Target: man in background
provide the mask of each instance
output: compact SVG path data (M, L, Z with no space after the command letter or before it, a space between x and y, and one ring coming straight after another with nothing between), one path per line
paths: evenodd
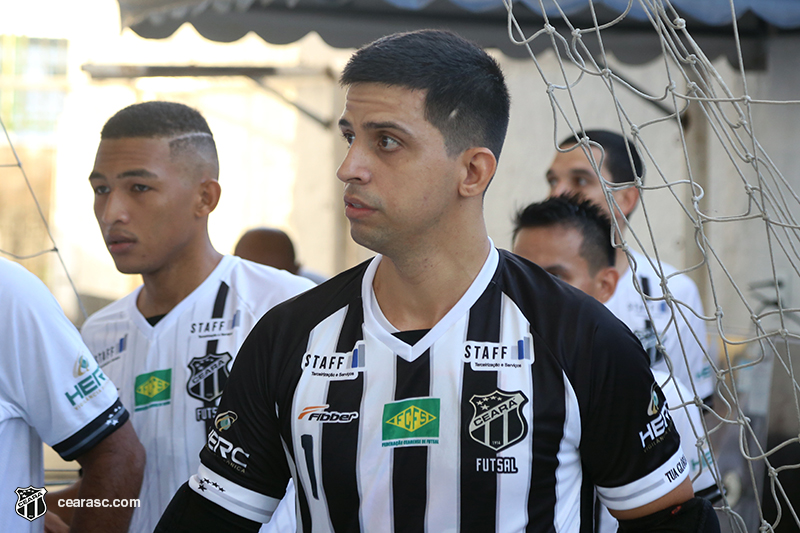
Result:
M42 282L20 265L0 258L0 418L0 532L42 532L44 526L45 500L64 520L51 515L53 532L71 523L72 531L125 533L134 505L113 507L114 500L137 498L144 468L145 454L129 420L129 414L120 402L114 385L100 369L73 326ZM92 501L86 506L56 509L57 499L48 497L44 485L42 440L47 443L65 460L77 460L83 469L84 482L75 497ZM107 507L92 505L96 500L109 502Z
M132 533L151 533L173 493L199 466L198 454L213 427L222 428L236 420L236 413L216 412L235 354L255 323L273 306L313 286L310 281L285 272L216 252L208 236L208 218L220 199L219 167L214 139L206 121L196 110L178 103L153 101L132 105L116 113L103 127L94 167L88 179L94 193L94 211L103 238L119 272L142 275L143 284L127 296L92 315L82 327L83 338L105 371L118 386L121 400L131 412L131 419L148 455L141 495L142 506L133 514ZM248 453L231 447L227 456L232 465L243 469ZM224 436L210 443L216 448L228 449Z
M530 204L516 214L513 238L513 252L535 263L553 275L604 303L614 294L619 276L615 266L615 251L610 239L612 225L607 216L594 203L571 196L556 196L543 202ZM681 437L681 445L689 463L690 476L696 495L715 501L720 495L712 470L713 461L703 427L701 412L697 406L690 403L693 395L684 383L660 370L653 370L653 374L664 394L674 422ZM617 531L617 522L603 505L596 531L606 533ZM702 446L696 446L701 437Z
M292 241L286 233L278 229L270 228L254 228L244 233L235 246L234 255L251 261L287 271L293 274L308 278L318 284L327 280L324 276L306 269L298 263Z
M628 256L622 248L616 249L615 265L621 276L616 291L606 303L607 307L637 335L651 358L652 368L672 373L695 391L698 397L709 405L713 399L715 376L707 355L706 324L693 313L702 313L702 303L696 285L686 274L668 278L668 287L674 301L671 308L663 299L660 271L665 278L677 270L670 265L661 261L656 270L646 256L629 248L633 268L629 264ZM643 165L639 154L633 143L616 133L604 130L588 130L578 134L579 144L575 137L569 137L562 141L546 175L551 197L567 194L575 194L594 203L615 221L620 232L617 239L626 232L628 219L639 203L639 190L634 184L637 177L643 177ZM606 181L610 192L607 200L601 179ZM643 303L642 294L655 299ZM665 352L671 363L671 369L665 357ZM657 347L659 338L663 348Z

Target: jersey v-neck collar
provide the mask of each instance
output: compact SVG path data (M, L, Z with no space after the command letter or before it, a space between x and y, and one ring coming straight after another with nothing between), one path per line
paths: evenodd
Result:
M454 305L438 323L431 328L425 336L413 345L409 345L392 334L400 331L390 323L381 310L374 293L373 280L382 257L379 253L369 264L362 279L362 300L364 304L364 328L378 340L399 356L408 361L413 361L427 350L452 326L467 313L487 288L493 277L499 261L499 254L490 238L490 251L482 268L468 289L458 302Z
M131 301L129 303L131 319L141 332L151 340L156 337L156 332L168 328L182 315L184 310L195 302L205 290L208 285L217 283L234 264L239 259L229 255L224 255L220 262L206 279L153 326L148 321L142 314L136 304L139 294L143 288L142 284L130 294Z

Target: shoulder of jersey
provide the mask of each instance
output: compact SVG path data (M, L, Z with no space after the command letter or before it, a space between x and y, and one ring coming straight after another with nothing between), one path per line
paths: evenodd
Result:
M547 295L552 291L559 294L559 298L565 298L569 300L583 301L587 299L593 300L584 293L548 273L536 264L526 259L505 250L499 250L501 254L501 265L498 272L503 276L509 276L516 279L503 281L494 279L503 283L503 290L513 298L515 289L514 285L519 285L519 280L524 279L528 283L518 288L529 291L535 291L535 299L540 300L552 297ZM523 296L529 299L529 293ZM503 267L503 260L506 267Z
M500 284L501 289L523 312L531 323L531 328L538 328L563 330L564 320L572 324L582 315L597 315L596 309L604 307L597 300L551 275L533 263L506 251L501 251L501 262L495 282Z
M49 296L49 291L42 281L38 277L23 266L12 261L0 257L0 278L2 282L0 289L5 294L25 300L29 300L31 296Z
M40 279L38 278L26 268L18 263L0 257L0 279L4 280L0 287L5 293L12 294L18 293L22 295L32 286L44 285Z
M232 288L246 301L250 301L256 309L264 305L270 308L276 304L314 287L314 283L306 278L294 275L289 272L239 258L233 257L236 261L228 273L223 279L227 278Z
M268 315L286 317L290 320L298 319L303 321L312 320L316 317L323 317L332 313L351 302L354 296L360 297L361 291L361 282L364 272L371 261L368 260L343 272L321 284L314 286L308 290L274 307Z
M137 291L130 293L122 298L111 303L92 314L86 321L81 328L82 332L89 327L105 322L122 320L126 320L129 314L128 310L130 306L130 300L136 297Z
M605 306L594 298L552 276L534 264L508 252L503 252L505 259L505 266L500 269L502 276L507 276L506 280L498 280L504 293L521 309L530 323L531 331L535 331L550 350L567 354L576 354L575 345L589 341L593 336L593 330L600 329L611 332L624 327Z

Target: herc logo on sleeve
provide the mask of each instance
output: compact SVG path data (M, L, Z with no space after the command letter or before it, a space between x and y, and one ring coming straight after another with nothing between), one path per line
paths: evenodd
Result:
M382 447L412 446L438 444L439 440L439 430L440 398L418 398L395 402L384 405L382 429Z
M171 395L171 369L165 369L139 375L135 379L135 411L140 411L155 407L166 405L170 403Z

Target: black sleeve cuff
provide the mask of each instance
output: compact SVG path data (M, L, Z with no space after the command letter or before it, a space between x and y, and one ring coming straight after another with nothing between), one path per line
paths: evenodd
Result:
M190 488L187 482L180 487L166 509L155 529L154 533L256 533L260 530L261 524L239 516L210 501L198 494Z
M72 461L94 447L101 441L120 427L128 420L129 414L118 399L115 403L104 412L89 423L76 433L52 447L65 461Z

